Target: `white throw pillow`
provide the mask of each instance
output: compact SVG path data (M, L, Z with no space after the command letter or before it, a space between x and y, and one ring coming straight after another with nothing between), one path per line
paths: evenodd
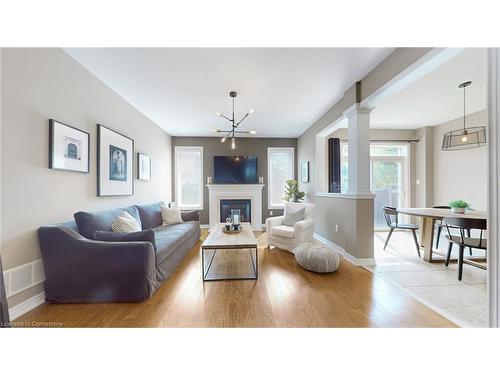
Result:
M289 226L293 227L296 222L304 220L305 214L305 207L301 207L292 212L290 208L289 208L285 210L283 222L283 225Z
M140 222L129 213L125 211L116 217L115 221L111 225L113 232L127 233L140 231L142 230Z
M177 208L170 208L164 205L161 205L161 210L163 222L163 226L166 226L183 222L180 210Z

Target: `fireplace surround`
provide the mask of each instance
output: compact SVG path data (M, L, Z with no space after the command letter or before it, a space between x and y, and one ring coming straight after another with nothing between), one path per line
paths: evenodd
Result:
M250 220L244 220L251 222L253 230L262 230L262 190L265 184L206 184L209 191L209 226L211 227L217 224L225 221L225 217L221 219L221 201L230 200L243 200L250 201Z

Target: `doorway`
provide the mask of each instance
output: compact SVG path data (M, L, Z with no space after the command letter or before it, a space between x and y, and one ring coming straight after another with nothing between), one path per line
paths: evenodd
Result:
M370 185L371 191L375 194L374 207L374 226L376 230L387 229L387 225L384 218L383 211L383 206L400 207L407 207L409 202L408 186L409 182L408 166L409 144L393 143L377 143L373 142L370 146ZM348 142L341 142L341 192L345 194L348 190Z
M374 225L375 229L388 228L384 217L383 206L398 207L408 207L408 145L382 144L375 144L370 146L370 175L371 191L375 194L374 205Z

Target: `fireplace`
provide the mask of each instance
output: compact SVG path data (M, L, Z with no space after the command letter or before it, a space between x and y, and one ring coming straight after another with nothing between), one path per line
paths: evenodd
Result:
M240 218L240 222L251 222L251 199L220 199L220 222L226 222L226 218L231 216L231 209L239 209L241 214Z
M238 200L243 200L250 203L250 211L246 212L249 217L248 221L251 222L252 229L255 231L262 230L262 190L265 185L263 184L206 184L209 191L209 226L212 227L222 222L224 222L227 217L221 216L221 202L225 200L231 201Z

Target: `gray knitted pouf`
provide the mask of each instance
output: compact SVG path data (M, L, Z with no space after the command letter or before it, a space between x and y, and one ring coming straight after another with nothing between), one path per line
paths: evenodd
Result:
M298 246L294 249L296 262L302 267L307 270L319 273L327 273L336 271L340 263L341 256L335 251L322 245L311 243L305 243Z

